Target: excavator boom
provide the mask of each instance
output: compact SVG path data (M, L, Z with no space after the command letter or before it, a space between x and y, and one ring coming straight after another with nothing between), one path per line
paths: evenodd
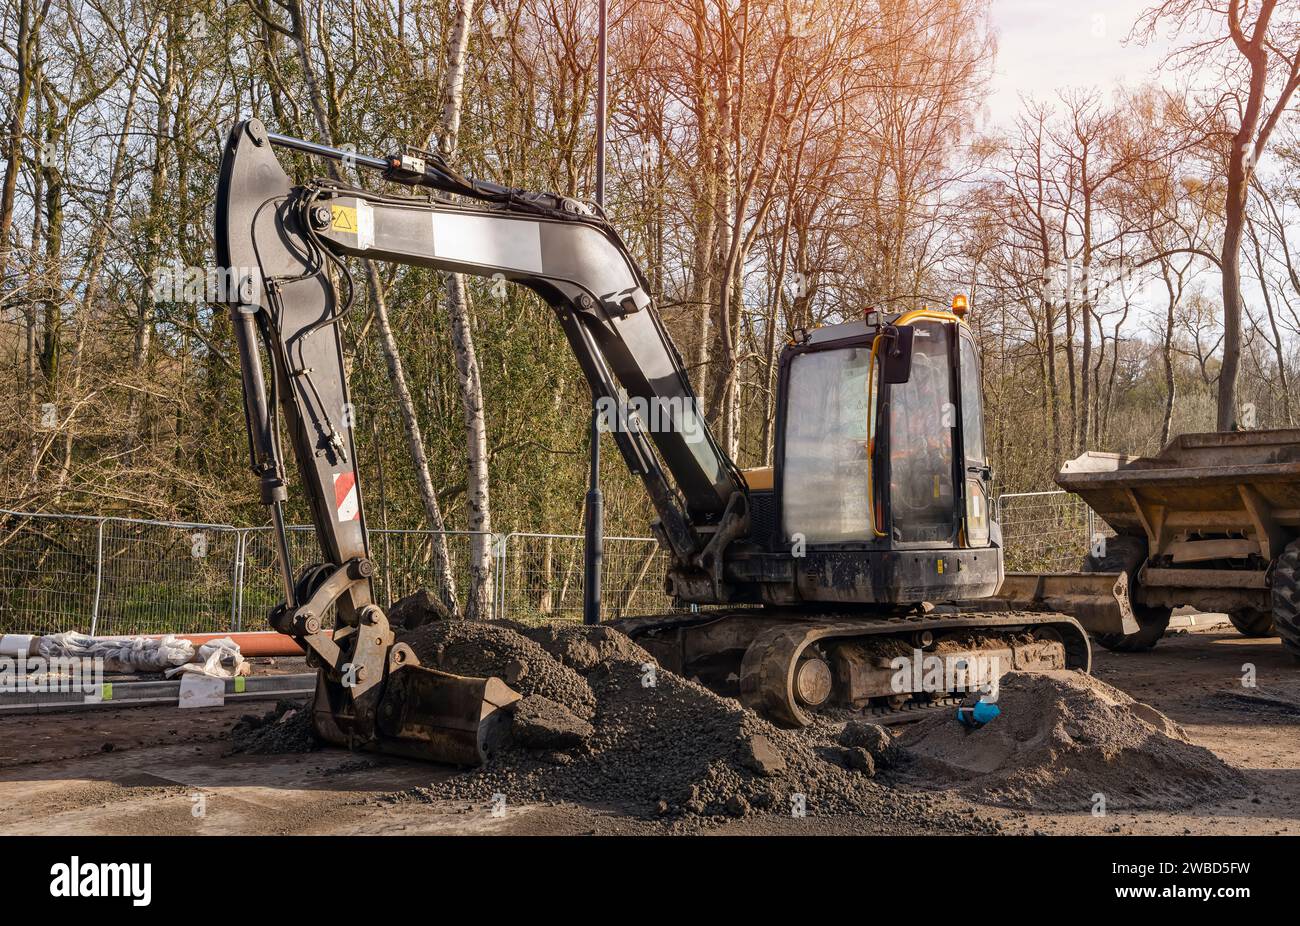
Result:
M399 646L375 597L354 437L340 322L355 305L354 283L344 257L401 263L497 278L531 287L553 308L595 397L651 405L664 413L656 429L616 428L612 434L629 469L642 480L659 516L652 528L681 570L699 570L700 557L719 536L733 536L745 518L743 478L707 430L681 360L651 303L644 277L609 224L583 204L552 194L528 193L459 177L431 158L408 154L378 159L270 133L254 118L234 127L224 151L216 216L217 256L237 297L230 306L240 361L252 464L276 529L284 602L272 615L272 626L299 639L322 672L316 711L318 731L333 741L472 762L490 746L489 729L513 696L500 680L460 679L419 666L412 652ZM277 159L276 148L292 149L381 173L388 180L433 191L423 197L383 195L330 179L295 185ZM281 419L299 469L324 561L295 571L285 535L286 474L281 449ZM331 610L338 625L330 636L322 623Z

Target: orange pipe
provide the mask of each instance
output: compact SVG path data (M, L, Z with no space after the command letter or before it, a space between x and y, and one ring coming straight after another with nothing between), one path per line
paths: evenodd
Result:
M172 636L190 641L196 648L212 640L230 638L239 646L242 655L246 657L261 656L299 656L304 654L303 648L290 636L273 631L256 632L177 634ZM332 635L332 631L325 630L326 635ZM149 636L160 637L164 635L155 634Z
M298 656L304 654L304 649L297 644L292 637L273 631L260 632L214 633L174 633L169 636L190 641L196 648L212 640L230 638L239 646L242 655L246 657L255 656ZM131 636L105 635L96 639L129 639ZM169 634L144 634L139 636L155 639L159 639ZM332 636L332 630L324 630L326 636Z

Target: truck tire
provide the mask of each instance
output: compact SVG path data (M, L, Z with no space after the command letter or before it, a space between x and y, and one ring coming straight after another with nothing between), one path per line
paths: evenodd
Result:
M1138 652L1151 650L1165 634L1173 608L1140 606L1134 603L1132 607L1140 629L1133 633L1093 633L1093 638L1103 647L1114 652ZM1083 562L1081 572L1126 572L1129 579L1130 597L1135 600L1137 596L1137 574L1147 557L1147 544L1145 539L1122 535L1105 539L1105 556L1096 559L1090 552Z
M1284 647L1296 658L1300 660L1300 539L1287 546L1277 560L1274 566L1272 596L1274 625Z
M1255 608L1242 608L1229 612L1228 617L1234 628L1244 636L1253 637L1268 637L1274 635L1274 627L1273 614L1269 611L1262 611Z

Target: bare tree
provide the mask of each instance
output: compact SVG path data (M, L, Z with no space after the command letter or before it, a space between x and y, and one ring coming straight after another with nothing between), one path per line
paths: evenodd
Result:
M1139 25L1151 36L1160 22L1206 22L1215 28L1216 38L1191 44L1176 53L1176 60L1189 69L1201 66L1206 54L1230 47L1234 51L1221 55L1226 82L1208 107L1207 119L1227 140L1223 238L1221 250L1223 313L1223 359L1218 381L1217 426L1222 432L1238 427L1237 390L1242 348L1242 302L1240 260L1250 183L1271 136L1300 82L1300 25L1294 15L1278 16L1278 0L1226 0L1170 0L1146 11Z

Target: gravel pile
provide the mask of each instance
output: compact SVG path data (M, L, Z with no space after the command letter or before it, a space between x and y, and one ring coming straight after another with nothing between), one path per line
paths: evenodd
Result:
M1010 673L1001 681L1000 716L980 730L966 730L944 709L905 729L900 736L861 720L821 720L801 731L782 730L742 706L664 668L628 637L609 627L531 627L505 622L451 621L418 597L407 601L398 640L411 646L423 665L463 675L500 677L523 696L514 709L509 735L488 764L391 796L388 800L491 805L503 796L507 804L565 803L599 807L687 830L728 818L799 813L863 818L865 831L987 831L995 827L973 814L955 814L926 791L951 791L964 799L1029 810L1087 810L1100 792L1111 809L1175 809L1205 798L1231 797L1246 791L1241 774L1194 743L1166 716L1096 679L1074 673ZM232 732L236 752L281 753L317 749L306 706L283 701L264 717L246 716Z
M998 718L979 730L964 729L945 709L905 728L900 737L867 722L821 720L802 731L781 730L737 703L660 667L650 654L610 627L529 627L512 623L451 621L407 604L406 627L398 634L426 666L465 675L500 677L523 696L514 709L509 738L487 764L393 796L391 800L493 804L576 803L661 821L671 829L692 829L719 819L799 813L859 817L873 830L987 831L991 826L974 815L956 815L939 799L890 786L902 784L930 791L949 791L971 801L1037 811L1090 809L1101 793L1109 809L1172 809L1246 793L1245 778L1209 751L1190 742L1181 728L1163 714L1097 679L1071 672L1006 674L1001 683ZM233 752L260 754L303 752L318 748L306 705L284 700L264 716L246 715L232 731Z
M527 627L506 622L436 622L398 637L412 647L425 665L463 674L499 675L525 696L516 709L512 742L486 765L395 796L395 800L470 802L486 806L501 794L508 803L573 802L661 820L671 828L693 828L710 821L759 814L853 815L873 818L872 828L987 832L987 823L942 809L925 796L906 796L872 780L878 766L888 765L894 755L890 733L869 724L823 724L798 732L780 729L734 702L661 668L647 652L619 632L607 627Z
M232 752L239 753L267 755L309 752L321 747L313 731L309 706L305 703L283 699L276 702L275 708L262 715L244 714L231 730Z
M948 711L930 716L903 731L897 743L900 759L889 775L895 780L926 788L952 790L969 799L1004 806L1041 811L1091 809L1102 794L1108 810L1127 809L1171 810L1188 807L1199 801L1240 796L1247 792L1244 776L1205 748L1192 744L1180 726L1154 708L1093 677L1071 672L1030 673L1012 672L1002 678L998 701L1002 714L982 728L969 730L953 722Z
M543 646L503 623L454 620L436 620L404 633L399 630L397 640L411 647L422 665L461 675L478 677L496 675L523 696L540 696L561 704L581 718L590 719L596 708L595 697L586 680L578 673L549 654Z

